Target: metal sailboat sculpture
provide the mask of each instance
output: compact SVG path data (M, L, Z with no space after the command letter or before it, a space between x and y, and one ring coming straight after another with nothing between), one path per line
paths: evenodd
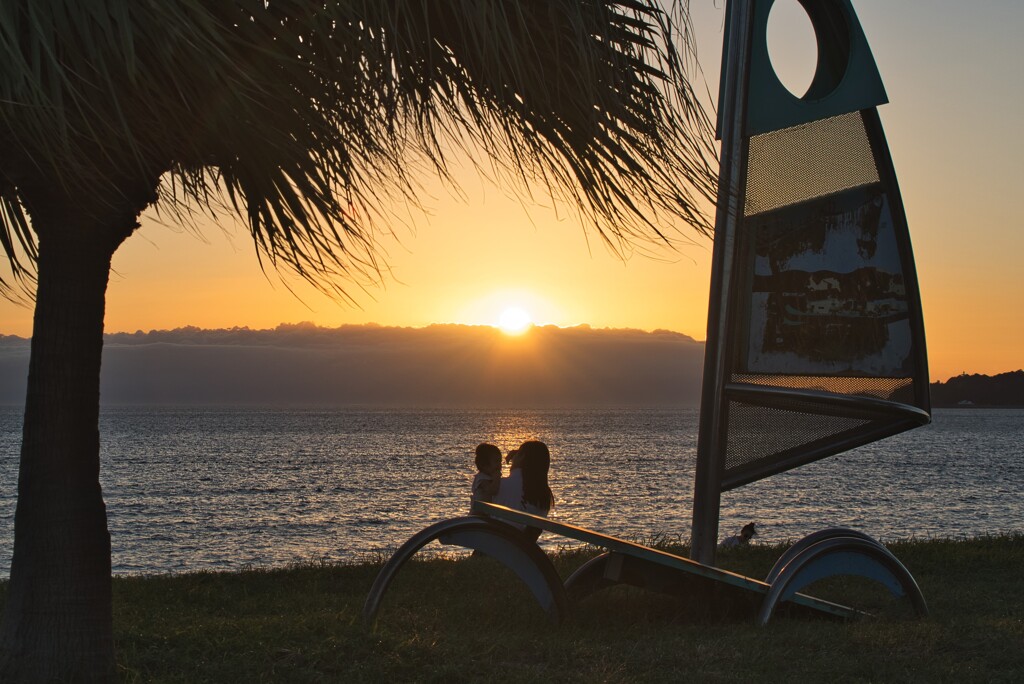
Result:
M821 579L849 574L878 582L896 599L907 601L917 615L927 615L927 603L911 574L882 543L855 529L827 528L808 535L784 552L763 581L714 567L721 492L929 422L928 384L919 296L904 213L892 165L875 107L885 101L885 92L853 10L846 0L800 0L815 27L819 48L818 71L807 94L798 98L786 91L771 68L766 45L767 18L774 0L729 0L719 127L723 145L694 502L691 558L505 506L473 500L470 515L436 522L408 539L382 567L364 602L363 621L373 625L388 587L405 562L433 540L490 555L517 574L554 622L562 621L570 606L619 583L756 612L757 624L766 624L779 609L854 620L862 611L803 593ZM562 580L551 561L521 529L533 528L605 549Z
M714 564L721 492L930 422L930 408L923 320L908 228L893 166L876 108L888 99L852 5L846 0L799 0L814 27L818 48L817 68L809 89L801 98L789 92L772 69L767 46L767 23L774 0L734 0L728 3L717 131L722 147L694 501L691 558L705 564Z

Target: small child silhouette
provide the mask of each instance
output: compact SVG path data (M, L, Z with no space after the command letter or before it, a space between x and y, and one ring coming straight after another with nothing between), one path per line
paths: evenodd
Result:
M475 463L477 471L472 484L472 499L491 503L499 490L502 473L502 455L500 450L497 446L487 443L480 443L475 450Z

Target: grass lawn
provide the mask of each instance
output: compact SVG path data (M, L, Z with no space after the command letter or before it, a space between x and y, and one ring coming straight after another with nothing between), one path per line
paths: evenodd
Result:
M566 624L552 627L519 580L488 558L414 560L404 568L386 596L375 629L366 629L360 622L361 605L381 563L373 562L345 565L307 565L286 569L114 578L115 633L121 677L125 682L376 682L381 681L472 682L1024 682L1024 535L959 541L912 541L888 545L916 577L929 603L931 616L919 620L890 609L881 617L849 623L779 617L763 629L742 618L721 619L689 601L621 587L599 592L579 604ZM719 555L720 566L762 578L784 548L756 546ZM595 552L574 550L556 553L555 562L563 578ZM813 588L877 600L876 585Z

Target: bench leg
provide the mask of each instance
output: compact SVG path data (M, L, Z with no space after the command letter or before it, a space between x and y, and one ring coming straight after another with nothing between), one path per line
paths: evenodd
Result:
M770 573L771 587L762 604L757 620L758 624L766 625L778 604L788 599L805 587L821 579L834 576L859 576L874 580L884 585L894 597L909 597L918 616L928 615L927 604L914 578L898 559L879 542L860 533L855 535L823 534L807 544L798 543L798 552L784 555L785 565L778 564Z
M611 554L606 552L586 562L570 575L565 581L564 586L569 599L573 602L577 602L600 590L617 584L617 578L609 577L608 568Z
M567 611L568 603L562 582L550 560L538 546L512 527L477 516L468 516L443 521L430 526L415 535L399 548L382 568L370 589L363 610L363 620L367 625L374 622L384 595L399 570L419 549L436 539L442 543L456 545L476 550L494 558L513 571L529 588L553 623L561 623Z

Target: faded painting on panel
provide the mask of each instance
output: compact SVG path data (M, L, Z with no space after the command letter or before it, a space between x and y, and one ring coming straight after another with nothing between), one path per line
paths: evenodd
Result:
M912 341L906 289L889 204L879 184L823 198L751 218L752 239L747 243L752 250L753 274L750 282L747 343L744 357L746 373L766 374L895 377L908 373Z

